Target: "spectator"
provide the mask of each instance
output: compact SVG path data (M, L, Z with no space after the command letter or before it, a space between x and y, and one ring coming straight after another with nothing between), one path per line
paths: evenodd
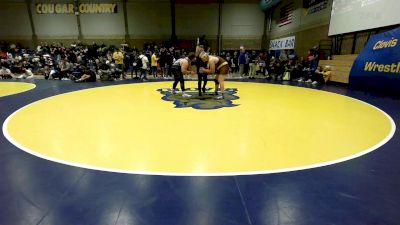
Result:
M111 74L110 63L108 60L105 63L101 62L100 63L98 72L101 81L110 81L114 80L114 79Z
M23 68L23 73L19 76L16 78L21 79L33 79L34 77L34 75L29 67L28 69Z
M82 77L84 71L80 64L76 64L73 70L72 71L70 78L72 80L76 80L80 78L81 78L81 75Z
M249 72L250 57L249 52L246 51L245 56L245 60L244 71L244 75L247 76L248 76Z
M63 79L67 79L68 76L69 78L69 74L71 71L71 65L66 59L62 59L59 66L60 70L59 77L57 77L61 80Z
M13 74L11 73L10 69L8 69L6 64L4 63L3 63L0 70L0 78L3 79L11 79L13 78Z
M232 72L235 73L239 72L239 56L237 51L234 51L234 53L232 59Z
M256 72L257 56L256 51L253 50L249 57L249 79L254 79L256 74Z
M151 70L153 77L157 77L157 67L159 58L158 55L159 55L158 52L154 52L151 57Z
M244 48L241 48L239 58L238 57L239 65L239 76L242 77L244 76L244 66L246 62L245 52Z
M94 71L87 69L83 72L83 74L80 79L79 79L74 82L95 82L96 80L96 75Z
M124 68L124 54L123 54L121 49L117 49L116 52L113 53L113 60L114 58L115 65L118 70L122 71L121 75L122 73L121 79L126 79L124 71L125 71Z
M139 60L141 60L141 64L142 64L140 69L142 78L145 82L147 79L147 72L149 68L149 62L148 58L145 54L141 53L139 56Z

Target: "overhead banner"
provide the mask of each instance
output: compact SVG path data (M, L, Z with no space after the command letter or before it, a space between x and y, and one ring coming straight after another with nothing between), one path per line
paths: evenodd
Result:
M393 30L372 36L363 50L359 55L354 63L350 74L349 85L355 87L376 90L396 93L400 93L400 41L399 43L400 35L400 28L398 28Z
M260 0L260 1L259 5L262 10L265 11L270 9L279 3L280 3L281 0Z
M295 45L295 36L290 36L292 37L288 37L279 39L272 40L270 41L270 45L269 50L277 50L290 49L294 49Z
M303 7L306 8L307 8L318 5L322 3L328 1L326 0L303 0Z
M328 6L328 0L304 0L303 7L307 9L306 14L309 15L320 11L327 8Z
M94 3L80 3L77 8L78 9L75 9L75 5L72 3L60 3L56 4L48 3L38 3L35 5L36 13L39 14L72 14L77 13L84 14L88 14L111 13L118 13L117 3L100 3L102 4Z

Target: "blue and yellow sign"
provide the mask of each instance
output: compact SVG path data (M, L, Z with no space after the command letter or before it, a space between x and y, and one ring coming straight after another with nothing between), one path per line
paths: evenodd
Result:
M363 88L387 92L400 93L400 47L399 43L400 35L400 28L398 28L393 30L372 36L364 49L357 58L351 70L349 84L353 87Z

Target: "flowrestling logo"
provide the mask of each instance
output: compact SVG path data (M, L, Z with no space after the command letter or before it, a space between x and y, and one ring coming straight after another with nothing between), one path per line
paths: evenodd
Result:
M186 97L181 93L183 92L173 93L171 88L165 88L156 90L163 95L162 99L166 101L172 101L176 108L184 108L191 107L195 109L204 110L209 110L222 108L227 107L233 107L240 106L237 104L233 104L233 101L240 98L236 95L238 91L236 88L229 88L225 89L224 98L219 100L213 93L211 88L208 88L205 93L199 96L197 88L189 89L185 90Z

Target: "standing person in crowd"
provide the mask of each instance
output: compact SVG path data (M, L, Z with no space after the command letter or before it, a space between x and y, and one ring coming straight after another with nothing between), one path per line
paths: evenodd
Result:
M199 56L204 62L208 62L209 66L209 69L203 69L201 72L209 74L213 74L216 73L215 80L214 78L215 86L215 94L217 95L217 99L224 99L224 89L225 89L224 85L224 81L226 77L229 73L229 67L228 62L224 59L218 56L209 55L203 51ZM218 94L218 87L220 87L221 94L219 97Z
M116 68L122 71L122 75L121 79L126 79L124 67L124 55L121 49L117 49L113 54L113 59L115 63Z
M270 65L270 61L268 59L268 54L265 52L261 52L259 56L258 61L260 68L262 78L263 77L267 75L268 80L269 79L272 77L269 74L269 72L266 67Z
M143 81L147 81L147 72L149 69L149 61L147 56L142 52L141 53L139 56L139 60L141 61L141 68L140 66L141 76L143 77L141 77Z
M227 52L226 55L225 60L227 61L230 68L233 68L232 65L233 67L232 63L233 61L231 56L229 52Z
M244 71L244 75L247 76L249 75L249 68L250 60L250 56L249 52L246 51L245 54L245 60Z
M239 60L238 58L239 64L239 76L242 77L244 76L244 68L246 61L245 55L245 51L243 47L240 48Z
M174 61L173 55L173 51L168 51L166 55L166 63L165 67L166 65L167 75L163 78L166 79L169 77L167 76L172 76L171 72L171 68Z
M133 79L139 79L138 75L138 71L142 70L141 69L141 66L142 62L140 58L139 60L139 56L136 51L134 51L131 58L133 59L131 60L133 60L131 64L133 67L132 66L131 77ZM133 77L133 72L135 72L135 77Z
M131 77L132 77L133 65L133 59L134 61L133 57L132 52L125 52L124 57L124 68L126 68L125 70L126 74L131 73ZM125 46L124 49L129 49L129 48Z
M233 62L232 60L233 73L238 73L239 71L239 56L237 51L234 51L234 53L232 58Z
M253 50L249 57L249 79L254 79L256 74L257 55L255 50Z
M159 58L159 54L158 51L156 51L152 54L151 59L151 71L154 78L158 77L157 76L157 67Z
M166 77L167 75L166 67L167 59L167 49L165 47L161 47L160 52L159 60L159 64L161 71L161 75L162 77Z
M147 49L144 53L144 54L147 58L148 62L147 69L147 74L145 75L148 75L151 71L151 59L152 53L151 48L153 47L149 45L148 47L147 45Z
M191 74L195 74L195 72L191 70L191 62L193 62L196 58L194 53L190 53L187 57L176 60L173 64L171 69L174 76L174 81L172 89L173 94L175 94L175 90L178 83L180 83L181 88L182 92L182 97L190 97L192 96L186 93L185 92L185 86L184 79L183 75Z

